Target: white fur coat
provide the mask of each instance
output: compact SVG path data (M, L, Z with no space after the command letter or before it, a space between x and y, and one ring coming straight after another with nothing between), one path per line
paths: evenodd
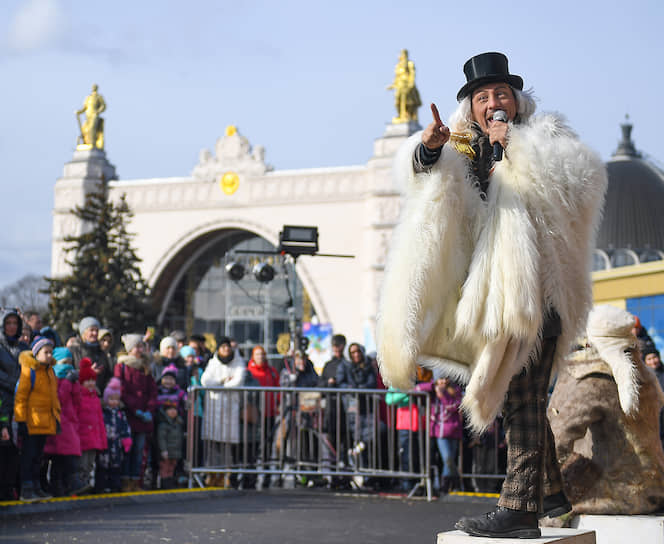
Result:
M463 406L472 428L479 432L489 425L500 410L511 378L525 366L532 351L538 349L544 313L548 306L557 309L563 326L555 357L558 362L567 354L571 341L584 326L592 300L590 272L592 252L607 180L605 168L600 158L583 144L558 116L547 114L531 118L528 122L510 127L504 157L492 172L485 202L471 179L468 159L446 144L442 156L429 173L414 174L411 161L422 134L415 134L402 146L395 159L395 177L405 188L407 198L387 262L377 327L379 361L383 378L395 388L409 389L418 364L442 368L447 374L467 384Z

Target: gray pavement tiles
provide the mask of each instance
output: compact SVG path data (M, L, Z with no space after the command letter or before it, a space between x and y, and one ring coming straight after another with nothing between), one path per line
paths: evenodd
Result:
M434 542L438 532L452 529L455 522L463 515L474 515L491 510L496 498L445 496L431 502L421 499L390 498L385 496L356 493L338 493L322 490L297 490L252 491L218 490L198 492L176 492L165 494L139 494L114 498L40 503L0 508L0 542L19 544L101 543L106 544L160 543L187 544L210 542L265 544L269 543L316 544L418 543Z

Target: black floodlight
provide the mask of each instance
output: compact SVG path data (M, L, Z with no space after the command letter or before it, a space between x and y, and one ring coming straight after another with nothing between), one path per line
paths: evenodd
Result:
M262 283L268 283L273 280L275 275L275 271L273 267L267 263L263 262L261 263L257 263L253 268L253 273L256 280Z
M225 267L226 272L230 279L234 281L238 281L242 279L245 275L246 271L243 265L238 262L233 261L227 264Z
M284 253L289 254L295 257L302 255L315 255L318 251L318 228L314 226L301 226L285 225L279 236L279 246L278 251Z

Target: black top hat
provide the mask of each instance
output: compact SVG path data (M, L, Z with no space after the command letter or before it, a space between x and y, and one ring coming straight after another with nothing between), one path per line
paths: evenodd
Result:
M509 74L508 65L508 59L504 54L496 52L487 52L475 56L468 60L464 65L463 70L466 76L467 82L460 90L457 95L457 100L460 101L482 85L493 82L505 82L519 90L523 90L523 81L521 77L517 75Z

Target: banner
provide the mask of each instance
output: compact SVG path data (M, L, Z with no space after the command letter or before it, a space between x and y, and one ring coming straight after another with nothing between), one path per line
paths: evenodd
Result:
M309 342L309 346L307 352L308 357L312 362L317 373L321 374L324 364L332 358L331 344L331 340L333 333L333 329L331 324L316 324L307 322L302 324L302 334L308 338Z

